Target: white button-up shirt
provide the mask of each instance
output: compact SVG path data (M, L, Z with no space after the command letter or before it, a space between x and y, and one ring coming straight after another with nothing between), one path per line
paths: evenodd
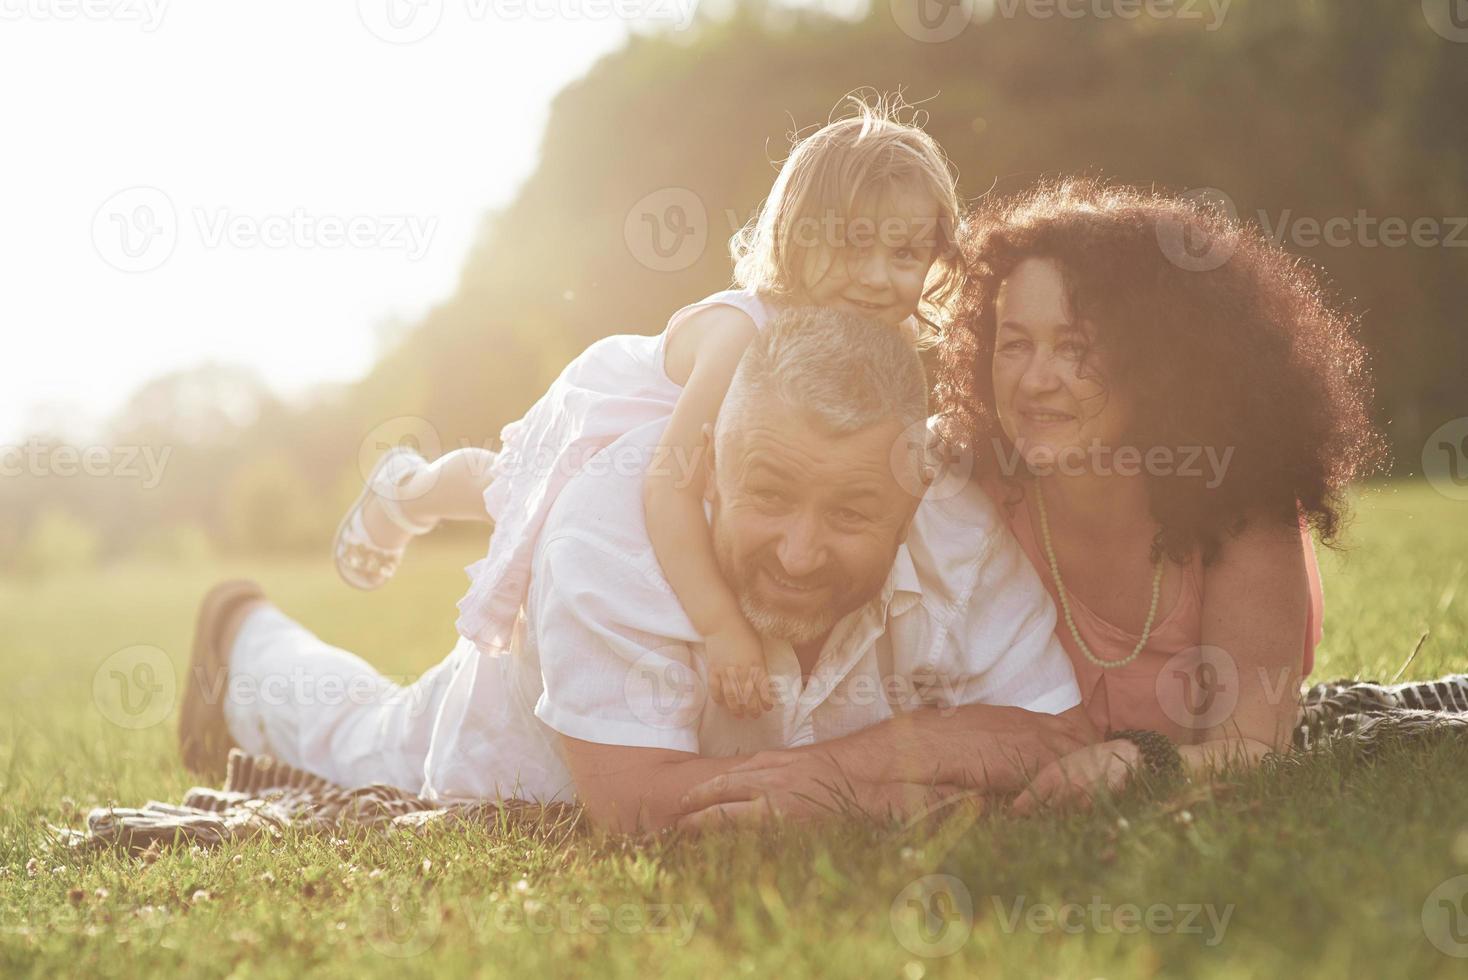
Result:
M425 793L442 798L501 796L574 801L574 790L558 751L557 734L591 742L725 756L837 739L921 705L997 704L1057 714L1080 702L1072 667L1054 633L1057 616L1048 594L990 499L975 485L923 500L879 594L835 624L806 682L790 644L766 640L765 655L776 706L757 719L739 719L705 697L706 667L701 639L664 577L645 528L642 471L667 422L662 420L627 434L571 480L551 512L535 553L530 590L509 657L487 658L464 639L455 650L456 671L436 720L427 761Z

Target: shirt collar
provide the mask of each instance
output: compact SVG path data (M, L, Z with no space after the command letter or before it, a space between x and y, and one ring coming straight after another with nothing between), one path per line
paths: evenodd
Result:
M886 618L901 615L910 610L921 601L922 593L920 580L908 546L904 543L899 545L892 565L880 596L881 606Z

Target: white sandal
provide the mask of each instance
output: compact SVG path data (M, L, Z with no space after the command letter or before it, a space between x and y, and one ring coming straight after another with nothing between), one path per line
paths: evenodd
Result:
M396 487L410 471L427 463L419 453L404 447L397 447L385 453L372 470L362 492L343 518L336 533L333 549L336 568L341 578L355 588L370 591L381 587L395 573L406 548L386 549L374 542L366 529L362 515L363 506L370 494L377 498L390 521L411 535L421 535L433 530L437 522L422 524L411 520L403 513L396 495Z

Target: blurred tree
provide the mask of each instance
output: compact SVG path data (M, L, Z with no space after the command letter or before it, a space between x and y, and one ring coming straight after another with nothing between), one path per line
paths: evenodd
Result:
M88 568L95 561L99 548L98 535L86 524L63 509L53 507L45 510L34 523L18 548L15 565L18 571L28 576L41 577Z
M323 515L318 495L285 454L271 454L243 461L225 489L221 504L226 539L236 550L272 552L304 549L322 545Z
M1218 24L1187 18L1030 16L1039 5L1014 4L943 43L919 43L898 30L889 3L838 3L842 16L762 1L702 5L694 28L680 33L637 34L557 95L551 108L536 168L510 204L485 218L454 293L411 327L381 326L383 356L368 377L291 407L277 402L246 372L215 366L162 378L140 390L115 422L115 443L172 448L165 481L149 491L119 480L0 479L0 540L17 539L49 504L62 505L101 531L108 552L134 548L161 526L195 522L219 542L240 548L322 546L360 474L359 449L378 425L399 415L428 418L447 449L466 444L495 446L501 426L523 413L572 356L607 333L659 331L673 310L729 283L728 238L763 199L794 134L824 123L845 93L864 86L921 101L928 129L949 151L967 198L1019 190L1045 175L1081 172L1178 189L1214 187L1230 195L1242 219L1263 225L1303 259L1325 269L1342 299L1363 313L1363 335L1374 351L1381 413L1403 472L1415 470L1425 435L1449 418L1468 416L1468 232L1436 246L1389 247L1355 228L1342 246L1314 242L1298 233L1298 219L1431 219L1446 239L1468 215L1468 120L1452 93L1468 91L1468 48L1434 34L1417 3L1398 0L1231 0ZM649 198L673 187L692 191L704 244L673 272L650 268L629 236Z

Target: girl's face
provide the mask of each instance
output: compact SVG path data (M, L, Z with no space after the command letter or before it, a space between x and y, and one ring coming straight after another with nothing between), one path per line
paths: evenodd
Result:
M1092 324L1077 321L1072 315L1060 266L1053 259L1027 258L1001 283L995 305L996 338L992 367L992 381L997 412L1004 433L1032 466L1054 465L1074 456L1083 466L1086 449L1097 445L1115 450L1123 437L1129 415L1125 400L1105 386L1093 348L1096 336Z
M896 327L916 312L929 271L937 255L941 229L938 204L930 194L916 189L896 188L848 215L806 216L796 231L796 245L810 247L804 286L808 299L817 305L842 309Z

